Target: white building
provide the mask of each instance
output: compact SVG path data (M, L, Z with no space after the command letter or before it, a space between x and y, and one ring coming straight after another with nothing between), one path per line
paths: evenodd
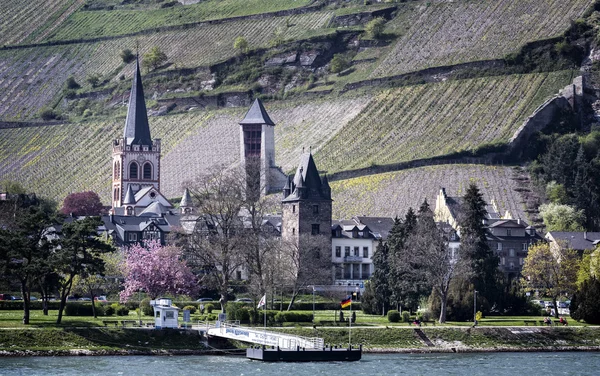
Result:
M334 266L334 283L337 285L360 285L370 278L374 270L372 257L380 240L385 241L394 223L393 218L381 217L354 217L350 220L332 221L332 262Z

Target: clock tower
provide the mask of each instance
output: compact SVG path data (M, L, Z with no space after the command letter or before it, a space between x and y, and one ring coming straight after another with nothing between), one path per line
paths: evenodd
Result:
M113 167L112 204L113 208L124 206L124 200L130 189L134 195L144 188L152 188L160 192L160 168L161 146L160 139L151 139L143 88L139 66L139 61L136 60L136 66L128 106L125 128L123 137L113 141Z

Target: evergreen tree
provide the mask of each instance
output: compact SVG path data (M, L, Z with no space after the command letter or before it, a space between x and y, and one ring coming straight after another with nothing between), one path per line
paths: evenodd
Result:
M590 324L600 324L600 281L595 278L591 278L591 279L584 281L579 290L573 296L570 307L571 317L576 320L583 320Z
M385 316L389 308L390 296L391 294L389 282L390 277L389 262L389 249L388 245L380 241L374 253L373 258L374 273L371 278L378 308L380 308L383 316Z
M486 229L484 225L484 221L487 213L486 204L481 193L475 184L471 183L465 193L461 216L459 220L461 235L461 251L470 264L471 270L471 281L481 300L482 306L486 309L494 303L499 292L498 286L499 272L498 270L499 258L491 251L486 238Z

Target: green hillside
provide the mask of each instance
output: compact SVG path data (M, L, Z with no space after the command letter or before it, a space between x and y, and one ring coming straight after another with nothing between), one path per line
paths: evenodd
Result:
M207 0L185 6L175 2L99 0L55 0L46 2L17 0L0 4L0 14L11 14L0 21L0 121L37 121L39 126L0 128L0 178L21 181L29 190L59 200L72 191L94 190L109 202L111 141L122 134L125 105L134 63L124 63L119 53L127 48L143 56L156 46L169 58L162 66L142 72L149 109L169 108L168 115L149 117L153 137L162 139L161 189L169 197L180 196L183 184L197 178L215 165L231 165L239 160L239 122L247 108L226 96L262 97L276 126L276 161L286 173L294 169L302 149L312 148L318 167L328 173L345 173L346 180L333 181L336 216L401 214L408 206L417 206L423 198L432 199L441 185L458 195L470 179L480 183L488 199L495 198L501 211L507 209L526 215L508 168L495 166L445 165L409 169L385 174L360 176L356 170L433 158L453 160L462 153L502 148L536 108L555 95L578 75L581 62L595 42L598 26L587 30L577 18L584 16L593 24L599 17L594 0L512 0L396 1L366 5L364 1L256 0ZM480 69L451 67L443 74L423 69L504 58L511 57ZM386 17L385 32L378 38L365 32L367 22L375 16ZM40 118L40 110L50 108L63 125L46 125ZM232 41L241 36L248 41L249 51L235 50ZM71 75L82 87L65 92L65 83ZM335 57L344 61L340 74L332 72L331 61ZM407 73L414 75L403 81L385 79ZM99 78L93 88L87 79L93 75ZM538 41L537 46L524 48L527 43Z

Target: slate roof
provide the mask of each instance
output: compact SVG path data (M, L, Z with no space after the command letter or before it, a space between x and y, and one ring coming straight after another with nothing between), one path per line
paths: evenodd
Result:
M290 183L290 195L284 198L283 202L294 201L302 199L321 200L331 200L331 193L326 177L324 184L320 177L311 153L309 152L301 154L300 162L293 179ZM287 183L284 189L284 193L288 185Z
M357 216L356 219L361 223L365 225L369 228L372 233L380 235L382 239L386 240L394 224L394 219L390 217L375 217L361 216Z
M549 232L546 236L547 239L549 234L555 241L561 241L566 242L571 249L578 250L590 250L595 249L596 245L600 242L600 232L556 232L552 231L554 232Z
M189 190L190 189L186 188L183 195L182 199L180 203L180 207L191 207L192 205L192 199L190 195Z
M127 146L131 144L152 146L152 143L148 119L140 70L139 65L139 60L136 60L136 71L134 75L129 101L125 127L124 136Z
M126 195L124 199L123 204L125 205L130 204L128 205L133 205L137 202L134 194L131 185L128 185L128 187Z
M274 126L275 124L271 119L265 109L261 100L257 98L254 102L242 121L239 123L240 125L263 124Z
M360 216L358 217L354 217L350 220L332 220L332 236L339 238L353 238L352 235L353 230L364 231L370 232L368 238L375 239L381 239L386 240L395 221L391 218L385 217L374 217ZM341 231L340 237L336 236L335 232L338 227ZM364 237L360 237L357 239L361 239Z

